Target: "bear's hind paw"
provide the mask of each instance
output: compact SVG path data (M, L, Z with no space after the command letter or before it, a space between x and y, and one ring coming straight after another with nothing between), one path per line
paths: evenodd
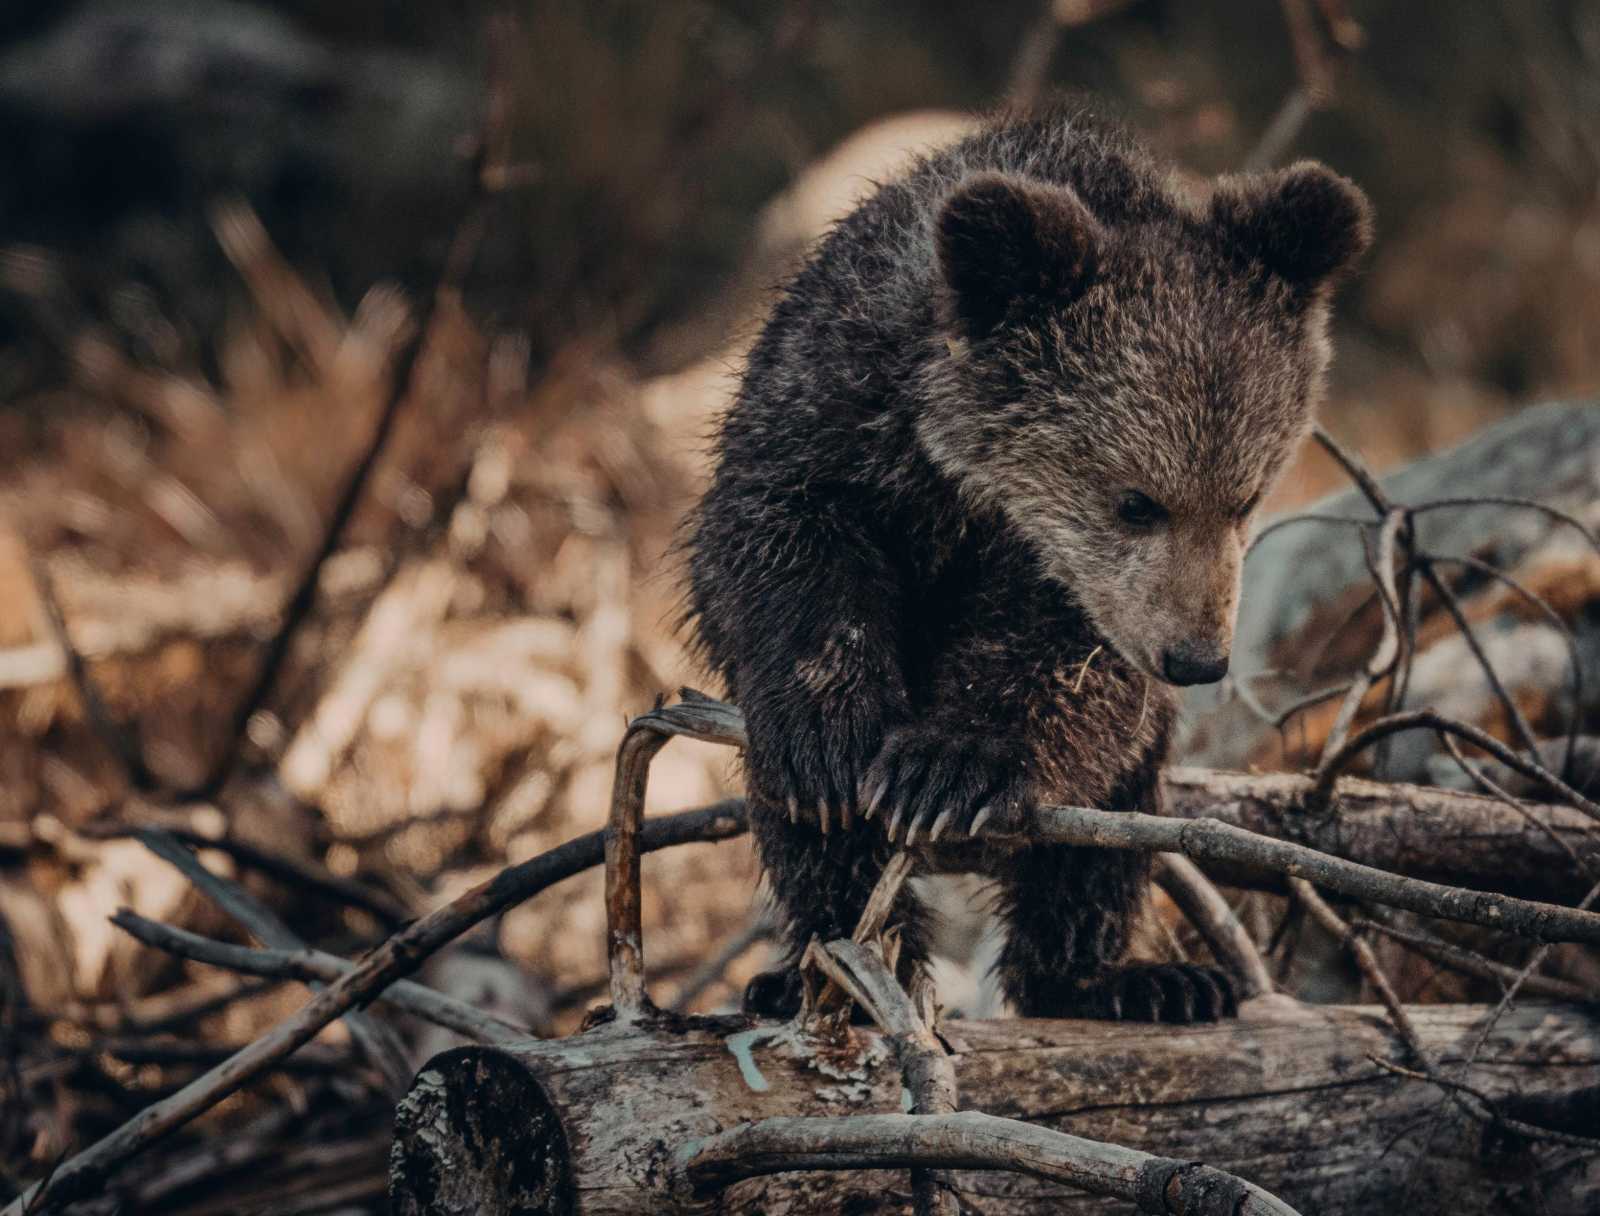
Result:
M1087 1018L1177 1024L1212 1022L1237 1015L1236 989L1230 976L1214 967L1177 963L1132 965L1116 968L1087 983L1050 985L1022 1002L1026 1016Z

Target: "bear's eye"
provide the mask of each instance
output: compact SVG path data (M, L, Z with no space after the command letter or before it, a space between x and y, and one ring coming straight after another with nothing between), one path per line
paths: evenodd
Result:
M1261 497L1259 493L1255 495L1236 512L1235 519L1241 524L1248 521L1260 504Z
M1124 493L1118 501L1116 508L1117 518L1126 526L1142 530L1151 528L1166 520L1168 512L1162 505L1143 493L1131 490Z

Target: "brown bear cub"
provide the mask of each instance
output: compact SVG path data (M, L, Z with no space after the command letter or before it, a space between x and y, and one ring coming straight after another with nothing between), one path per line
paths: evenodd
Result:
M848 937L882 868L897 847L914 847L926 868L978 869L996 879L1007 934L997 974L1019 1014L1192 1022L1233 1012L1230 984L1210 967L1121 965L1148 879L1142 854L1041 843L1018 848L984 844L993 834L1026 835L1031 807L1054 803L1156 813L1178 686L1219 680L1227 671L1245 537L1257 505L1309 428L1325 371L1330 289L1370 241L1369 205L1356 187L1317 163L1217 181L1207 198L1192 198L1122 131L1080 112L1063 110L999 120L883 187L832 231L776 303L719 433L716 476L689 525L690 611L702 649L748 720L747 778L755 842L796 956L812 937ZM745 999L753 1013L791 1014L800 990L792 964L753 980ZM906 971L926 956L926 916L908 888L895 911Z

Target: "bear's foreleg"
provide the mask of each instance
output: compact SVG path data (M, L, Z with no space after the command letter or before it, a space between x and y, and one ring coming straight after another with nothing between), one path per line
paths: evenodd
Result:
M746 1012L771 1017L792 1017L800 1007L801 990L798 963L807 945L814 937L826 941L850 937L894 849L878 832L861 831L821 833L814 821L791 822L784 810L752 800L751 821L756 849L782 922L785 956L779 966L752 979L745 992ZM887 924L900 927L899 976L907 983L916 967L926 959L928 933L927 914L908 886L902 887Z

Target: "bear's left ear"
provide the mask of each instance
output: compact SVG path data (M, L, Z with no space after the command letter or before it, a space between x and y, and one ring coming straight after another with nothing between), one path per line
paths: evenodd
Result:
M1071 188L986 171L969 177L946 199L938 217L936 235L939 265L945 282L950 319L967 337L981 338L997 327L1016 306L1068 300L1081 293L1094 278L1106 233Z
M1221 180L1212 199L1211 215L1227 237L1292 285L1309 288L1328 282L1348 270L1372 242L1372 210L1365 194L1351 182L1316 161L1302 161L1274 173Z

